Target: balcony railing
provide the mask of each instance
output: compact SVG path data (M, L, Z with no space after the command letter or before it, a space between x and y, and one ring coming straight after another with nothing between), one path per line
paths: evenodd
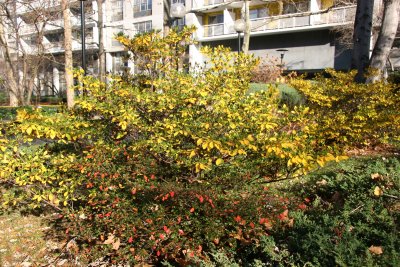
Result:
M223 35L224 33L224 23L218 23L220 24L216 24L204 25L204 35L205 37L216 36Z
M215 5L223 3L227 1L228 0L204 0L204 6L213 5Z
M19 30L21 35L27 35L34 34L38 33L38 29L41 30L43 23L37 23L37 25L36 26L32 24L22 24ZM55 31L63 29L64 22L62 18L57 20L47 21L45 27L42 32ZM86 14L85 17L85 23L86 27L91 26L93 26L95 22L93 16L93 14ZM80 27L81 21L81 20L80 16L70 16L71 24L75 26L73 27Z
M256 32L285 29L291 29L303 27L309 27L321 25L341 24L351 22L354 20L356 5L352 6L340 7L333 9L326 13L320 13L322 14L308 12L282 15L278 16L259 18L251 20L251 31ZM227 26L222 23L220 24L204 25L204 37L209 37L236 33L233 28L233 25Z
M28 2L21 1L17 1L17 12L18 14L22 14L36 10L44 8L52 8L57 7L61 5L61 0L40 0L36 1L32 1ZM69 0L70 3L78 1L79 0Z

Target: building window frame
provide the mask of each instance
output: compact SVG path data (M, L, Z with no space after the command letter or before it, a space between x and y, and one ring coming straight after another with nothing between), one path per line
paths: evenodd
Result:
M142 17L147 16L151 16L152 14L152 0L135 0L134 3L134 18Z
M140 34L151 31L152 29L152 22L151 20L147 20L149 21L145 21L136 23L133 24L134 28L135 34Z

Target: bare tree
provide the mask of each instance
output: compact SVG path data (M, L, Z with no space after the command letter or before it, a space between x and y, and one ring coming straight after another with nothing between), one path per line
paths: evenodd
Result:
M32 6L30 2L19 2L10 0L2 1L0 8L0 48L4 57L6 67L3 74L5 78L9 93L11 106L28 105L31 101L31 97L35 84L35 78L46 60L49 58L45 52L45 48L43 44L44 30L53 14L46 8L49 0L40 0L36 1L36 5ZM25 44L20 32L23 22L17 19L16 12L17 4L30 11L29 20L32 24L35 34L29 36L29 41L32 46L28 48Z
M369 64L370 68L374 69L378 72L371 76L367 80L367 82L372 82L377 81L383 79L386 71L386 64L388 60L389 56L396 34L399 23L400 11L400 0L384 0L384 9L382 23L378 37L378 38L375 44Z
M73 63L72 40L72 31L70 19L70 15L69 0L61 0L61 5L63 14L64 30L64 39L65 61L65 73L66 87L67 103L67 107L71 109L74 105L74 94L73 85L74 87L73 78Z

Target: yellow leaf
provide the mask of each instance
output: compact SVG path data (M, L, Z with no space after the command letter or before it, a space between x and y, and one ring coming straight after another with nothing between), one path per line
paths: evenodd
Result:
M32 132L34 130L30 127L29 126L26 130L26 132L29 136Z
M216 161L216 165L218 166L224 163L224 160L220 158L219 157Z
M201 138L197 140L197 145L200 146L202 144L203 140Z
M196 154L195 150L192 150L189 156L191 158L195 156Z
M383 190L378 186L376 186L374 190L374 194L375 196L379 196L383 195Z
M56 137L56 132L52 131L50 133L50 138L53 139Z

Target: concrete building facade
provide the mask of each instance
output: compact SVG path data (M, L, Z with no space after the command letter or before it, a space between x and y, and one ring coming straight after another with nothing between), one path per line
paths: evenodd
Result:
M280 58L283 49L285 68L292 70L305 71L315 71L327 68L348 69L350 62L351 56L348 50L342 48L331 29L351 24L354 20L356 5L349 5L332 8L333 0L267 1L255 0L250 2L251 34L249 52L261 57L270 56ZM191 0L191 13L187 15L187 22L197 27L196 38L200 44L191 47L191 62L199 62L203 60L199 48L204 45L216 46L221 45L230 47L236 52L238 48L238 34L234 28L235 21L242 18L241 9L243 1L218 0Z

